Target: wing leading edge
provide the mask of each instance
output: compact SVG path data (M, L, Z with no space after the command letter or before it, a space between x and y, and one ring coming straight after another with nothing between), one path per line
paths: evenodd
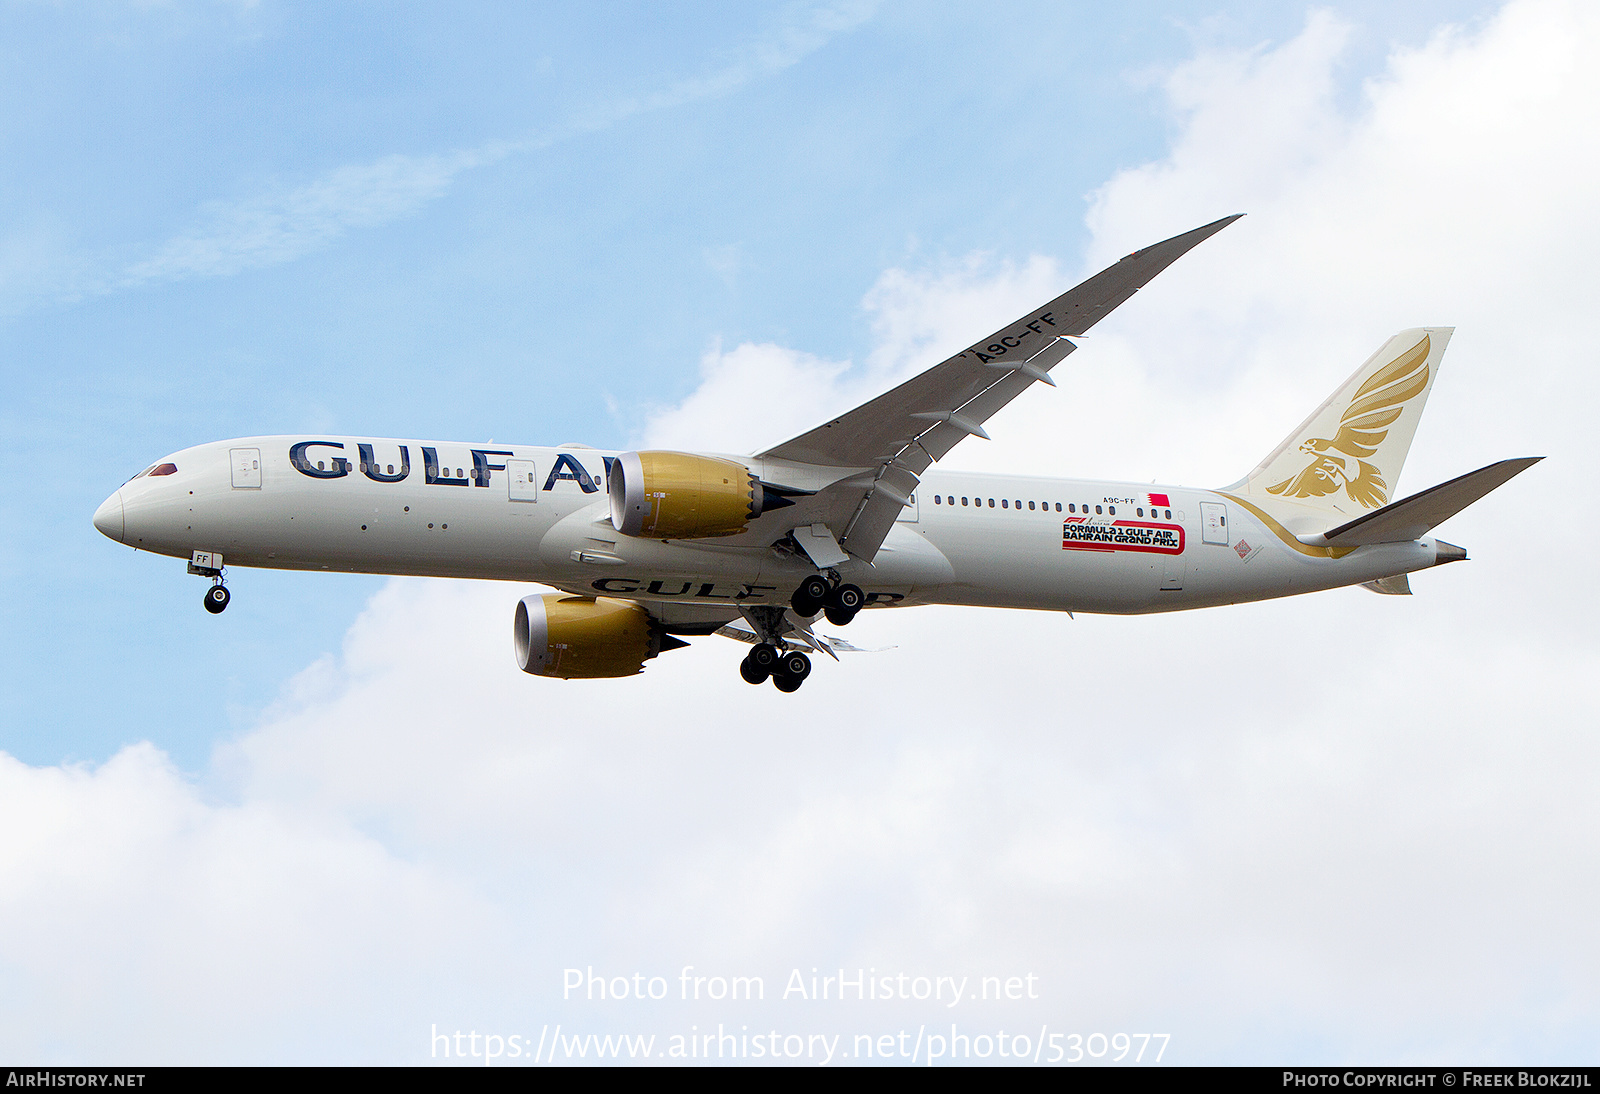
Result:
M1081 335L1193 247L1239 218L1238 213L1137 251L981 341L838 418L764 452L758 457L863 471L823 490L841 548L870 563L926 469L968 436L987 438L982 423L1037 381L1053 384L1048 371L1077 347L1067 338Z

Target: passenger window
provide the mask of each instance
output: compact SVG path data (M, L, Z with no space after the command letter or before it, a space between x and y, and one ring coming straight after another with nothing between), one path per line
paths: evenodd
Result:
M992 498L988 498L988 507L992 508L995 507L995 500Z
M938 505L942 503L942 496L936 495L935 498L935 504Z
M1061 503L1055 503L1055 512L1061 512L1062 507Z
M1076 508L1075 504L1068 504L1068 511L1074 513L1076 512Z
M1028 504L1029 511L1033 511L1035 508L1035 502L1030 500Z
M317 467L319 471L324 470L324 461L319 460L317 463Z
M1099 505L1095 505L1095 511L1097 515L1103 515L1103 508Z
M961 506L968 506L968 499L965 495L961 499Z
M1142 518L1144 515L1142 507L1136 509L1136 515Z
M1165 511L1165 518L1170 520L1172 517L1172 511L1169 509Z
M1114 506L1109 506L1109 515L1116 515L1116 510Z
M390 464L391 465L387 465L387 474L392 475L394 474L394 465Z
M1009 508L1009 503L1008 499L1001 499L1001 508Z

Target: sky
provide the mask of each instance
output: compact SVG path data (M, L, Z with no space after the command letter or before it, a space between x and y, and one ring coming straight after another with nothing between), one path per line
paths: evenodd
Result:
M1600 529L1580 485L1599 387L1588 342L1600 193L1600 15L1583 3L931 5L887 2L694 6L166 4L0 5L0 334L4 627L0 644L0 1060L71 1064L274 1063L498 1064L594 1061L592 1036L655 1036L652 1060L708 1031L768 1036L782 1063L947 1063L977 1036L996 1050L957 1063L1038 1061L1214 1064L1594 1064L1600 1008L1595 597L1573 559ZM912 375L1136 248L1235 212L1247 213L1095 328L1046 390L1016 401L944 462L954 468L1219 486L1236 480L1397 329L1456 326L1399 488L1407 494L1506 456L1546 461L1439 529L1473 561L1414 577L1409 599L1342 590L1253 605L1130 619L936 607L862 614L849 639L885 651L820 666L795 696L739 682L737 644L702 638L626 680L559 683L515 672L508 627L521 585L330 575L232 572L230 611L210 617L182 563L130 551L93 531L90 514L123 480L167 452L227 436L302 432L749 451L786 439ZM810 999L812 973L895 981L892 999ZM664 998L589 999L576 970L645 990L659 977ZM764 999L681 998L737 976L761 978Z

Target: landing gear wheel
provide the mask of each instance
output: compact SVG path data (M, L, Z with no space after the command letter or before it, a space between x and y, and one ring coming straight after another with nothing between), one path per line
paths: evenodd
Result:
M206 610L212 614L218 614L225 610L231 600L231 595L225 586L218 584L211 587L205 595L203 603Z
M780 659L780 651L772 644L763 642L756 645L747 656L746 661L755 669L766 675L778 670Z
M825 614L830 623L839 626L844 626L851 622L865 602L864 592L858 587L852 584L844 584L831 591L826 600Z
M751 658L748 654L740 663L740 675L749 684L758 685L764 682L769 677L769 672L753 663Z
M863 591L857 586L852 584L843 584L831 592L827 598L826 603L853 616L864 605L865 599Z
M820 575L812 575L804 580L791 598L791 604L797 614L806 617L814 616L824 605L830 594L828 581Z
M809 658L803 653L797 651L787 654L782 660L782 674L793 679L796 687L810 674L812 666Z
M802 678L798 678L784 674L775 674L772 678L774 685L780 692L789 693L797 691L803 682Z

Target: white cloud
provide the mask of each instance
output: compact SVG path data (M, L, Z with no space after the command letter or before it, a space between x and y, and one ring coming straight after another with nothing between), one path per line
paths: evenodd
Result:
M345 1017L356 1010L394 1008L366 993L388 978L397 952L410 954L411 975L443 989L436 939L473 937L502 913L438 872L408 864L336 816L299 813L266 799L226 806L207 799L148 744L126 749L97 770L26 767L0 754L0 827L7 833L0 868L0 964L6 985L2 1042L9 1052L78 1063L293 1060L282 1039L289 1025L297 1038L314 1036L319 1025L334 1042L325 1053L380 1052L390 1037L382 1028L352 1026Z
M640 444L747 453L774 446L893 386L973 342L972 331L988 331L1014 318L1017 299L1047 299L1066 287L1053 261L1036 257L1019 267L978 255L928 271L886 270L862 302L873 318L874 347L863 367L854 370L849 362L826 361L802 352L770 344L742 344L729 351L716 344L701 358L701 386L677 406L655 410L644 425Z
M728 63L702 75L679 81L665 88L636 97L628 97L597 106L571 123L570 129L576 133L602 129L628 118L725 95L752 81L772 76L802 61L837 36L847 33L871 18L878 5L876 0L837 0L812 7L795 9L792 16L765 33L739 44Z
M407 216L447 191L460 171L500 158L486 153L472 152L437 157L388 156L369 164L343 166L303 186L234 203L214 203L202 208L202 225L165 243L154 256L126 268L117 287L126 288L152 282L232 275L249 268L291 261L322 247L351 229L376 226Z
M1284 47L1196 58L1170 85L1181 123L1168 158L1110 180L1095 203L1089 271L1129 249L1241 207L1252 215L1193 253L1101 326L1061 370L1062 389L1021 399L953 463L1225 481L1249 465L1392 330L1422 322L1460 326L1406 473L1414 489L1504 455L1547 451L1553 458L1445 526L1477 560L1416 577L1410 600L1350 591L1175 616L1111 619L949 609L864 614L850 637L896 650L822 666L794 697L739 683L733 644L703 639L630 679L596 684L525 680L509 668L510 586L396 580L372 601L337 658L308 668L258 727L223 749L198 789L144 745L93 771L0 763L0 822L17 834L0 852L0 958L8 984L0 1040L15 1058L424 1059L429 1024L537 1036L546 1021L584 1030L681 1032L691 1021L880 1033L955 1019L966 1029L1166 1030L1176 1061L1580 1061L1597 1018L1600 807L1586 782L1596 766L1593 602L1571 560L1597 529L1571 469L1584 466L1596 383L1579 330L1594 289L1596 152L1571 134L1591 132L1600 76L1571 59L1600 45L1600 17L1580 5L1517 3L1474 34L1451 30L1395 58L1352 112L1341 112L1328 75L1346 31L1323 15ZM859 368L771 345L712 351L695 395L650 420L649 443L751 448L796 433L1036 304L1069 281L1045 258L1012 265L975 261L885 274L867 298L878 342ZM1042 1002L984 1008L614 1007L560 1002L563 967L673 975L680 966L766 975L770 1000L790 968L1040 975Z

